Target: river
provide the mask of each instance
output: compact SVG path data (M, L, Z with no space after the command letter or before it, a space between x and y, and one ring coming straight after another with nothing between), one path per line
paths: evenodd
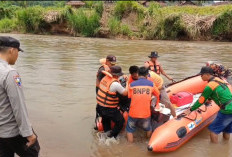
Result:
M177 157L187 156L189 157L202 156L216 157L220 156L227 157L232 157L232 152L230 148L232 145L231 139L228 143L222 140L216 145L209 142L208 130L206 128L187 143L175 152L159 154L148 152L147 147L148 140L139 137L135 138L136 142L133 144L128 144L125 137L125 132L120 135L119 144L111 144L110 146L100 145L93 129L94 124L96 99L95 98L95 83L96 73L100 65L98 60L109 54L113 54L117 57L118 65L122 66L124 73L128 73L128 69L130 65L143 65L144 61L148 60L148 56L152 50L158 51L160 56L159 60L163 66L167 74L178 80L199 72L205 62L211 60L220 62L229 67L232 68L231 62L232 44L228 42L205 42L171 41L118 40L89 38L83 38L58 36L11 34L9 35L21 40L21 46L26 52L20 53L18 61L14 67L18 70L21 76L25 92L27 106L29 111L29 116L34 128L38 134L41 147L41 157L106 157L110 156L125 157L140 157L153 156L164 157L168 156ZM0 34L4 36L10 34Z

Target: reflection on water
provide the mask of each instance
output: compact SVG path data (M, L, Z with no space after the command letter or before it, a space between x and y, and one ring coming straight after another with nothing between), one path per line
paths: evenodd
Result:
M93 125L95 114L95 107L96 103L95 96L95 82L96 72L99 67L98 60L108 54L113 54L117 56L118 64L122 66L124 72L128 74L128 69L130 65L143 65L152 50L158 51L160 56L159 60L163 66L167 74L178 80L199 72L200 68L206 61L211 60L221 62L231 68L231 56L232 44L224 42L188 42L166 41L135 41L119 40L79 38L56 36L24 35L10 35L19 39L25 52L20 54L20 58L15 66L21 74L28 106L30 117L34 127L38 134L42 148L41 153L41 157L58 157L97 156L101 157L116 156L131 156L135 157L146 156L158 156L162 157L171 156L175 157L184 156L192 157L199 156L206 156L215 157L225 153L225 156L232 156L230 148L232 142L226 143L223 141L217 145L213 145L209 143L208 131L205 129L181 148L174 152L162 154L156 154L148 152L146 147L148 142L143 135L137 135L136 142L130 145L126 142L125 133L120 134L120 144L113 144L109 147L100 145L93 129Z

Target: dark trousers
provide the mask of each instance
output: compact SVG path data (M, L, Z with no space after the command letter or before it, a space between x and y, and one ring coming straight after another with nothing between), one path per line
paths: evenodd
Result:
M19 136L14 137L10 138L0 138L0 157L14 157L14 153L21 157L38 157L40 148L38 141L38 139L32 146L28 147L26 145L27 141L28 143L27 139L19 135Z
M110 136L117 137L117 136L120 132L123 127L123 125L125 121L120 111L116 108L111 108L103 107L99 105L97 105L97 111L102 118L102 122L103 126L105 132L111 130L111 122L112 120L115 124L114 128L112 129L111 134Z

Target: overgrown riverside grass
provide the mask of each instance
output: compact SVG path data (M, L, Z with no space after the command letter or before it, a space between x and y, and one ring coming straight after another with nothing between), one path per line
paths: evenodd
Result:
M232 10L231 10L227 12L225 12L216 19L213 25L212 30L212 34L216 36L217 38L221 38L229 40L232 40Z
M31 33L39 33L37 32L41 31L43 22L43 16L44 8L40 7L30 7L28 8L27 8L17 11L17 17L19 26L21 26L23 31Z
M173 40L187 39L190 40L209 40L213 39L220 40L232 40L232 5L210 6L201 7L193 6L173 6L161 7L157 2L151 2L147 8L135 1L118 1L112 5L114 5L112 9L107 9L111 11L104 12L104 2L100 1L85 1L86 5L79 9L74 9L69 6L61 7L56 6L54 7L30 6L25 8L20 6L0 5L0 32L11 32L15 31L27 33L49 33L53 25L62 25L71 35L75 36L98 37L101 32L103 26L107 28L102 30L108 30L106 37L113 37L122 36L132 38L154 39ZM102 21L107 23L103 25Z
M175 6L163 7L161 10L162 13L167 15L174 14L174 13L177 14L181 13L195 15L218 15L226 11L228 11L232 10L232 5L222 5L220 6L204 6L200 7L196 6Z
M98 29L100 26L100 18L99 14L95 11L91 13L92 12L86 12L82 9L78 9L80 10L76 10L75 12L71 14L67 14L67 20L69 24L70 28L71 28L74 35L75 36L77 36L79 34L90 37L96 36Z
M111 35L115 36L120 35L124 35L129 37L130 39L133 35L133 33L130 29L128 25L124 24L122 24L120 20L119 21L118 17L113 17L109 19L108 24L109 29L111 33Z
M138 3L139 2L133 1L118 1L116 4L116 5L114 9L114 14L117 18L122 19L124 15L129 13L131 12L135 12L139 15L138 16L140 19L144 17L146 10L147 9Z
M0 21L0 28L1 32L6 33L12 32L13 31L17 28L16 25L16 19L11 19L5 18L1 20Z

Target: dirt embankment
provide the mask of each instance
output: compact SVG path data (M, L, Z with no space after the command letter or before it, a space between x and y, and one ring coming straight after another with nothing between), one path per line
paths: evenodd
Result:
M232 41L232 5L224 6L220 6L202 7L194 6L178 7L180 6L164 7L158 5L160 4L153 3L146 7L136 2L132 1L122 2L121 1L114 3L95 2L94 5L79 9L74 9L70 7L48 9L40 7L33 7L23 8L7 18L0 18L0 32L18 32L42 34L51 34L89 37L112 38L137 39L154 40L207 40L228 41Z

